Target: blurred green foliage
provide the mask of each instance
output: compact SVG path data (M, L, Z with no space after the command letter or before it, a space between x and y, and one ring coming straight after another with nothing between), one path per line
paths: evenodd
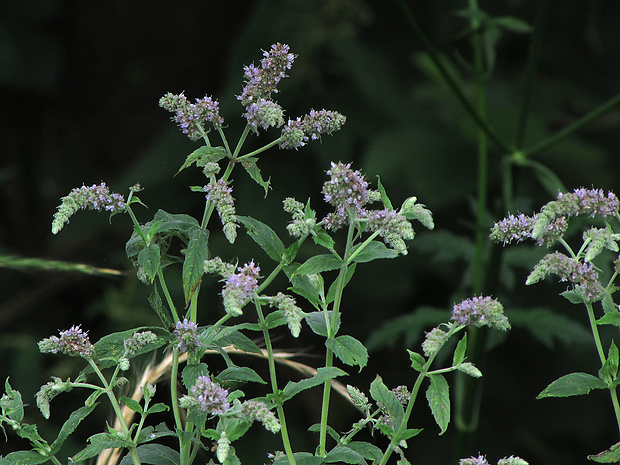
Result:
M235 97L243 85L242 65L259 60L258 50L277 42L288 43L299 57L277 96L290 118L306 113L312 105L338 110L349 118L343 131L292 153L275 149L261 157L260 170L271 178L273 190L263 202L260 188L247 179L234 182L238 214L252 214L284 236L286 219L280 200L289 195L323 209L320 191L330 161L352 162L374 183L377 174L396 205L413 194L434 213L436 231L420 231L407 257L359 269L345 296L343 319L350 333L374 348L369 366L346 382L366 387L378 372L389 387L412 381L405 349L445 316L456 299L471 291L476 187L476 128L430 62L395 2L364 0L184 2L122 2L28 1L0 2L0 93L4 107L0 117L0 256L37 257L119 270L122 276L92 276L73 271L55 272L34 267L0 267L0 380L11 375L11 383L28 400L52 376L73 376L75 360L40 356L35 341L79 323L96 339L111 331L156 323L147 301L148 289L138 282L124 254L124 245L131 233L129 220L117 215L109 225L106 215L80 214L55 238L49 230L55 207L72 188L105 180L115 191L124 192L138 181L145 189L139 196L150 209L137 212L145 222L160 208L173 213L200 214L204 197L190 192L187 185L204 184L198 171L186 170L172 178L193 146L174 126L156 103L165 92L184 92L190 98L212 95L218 99L230 133L242 133L241 107ZM570 371L596 372L594 348L581 331L585 316L557 295L558 285L523 288L524 278L542 251L521 245L506 252L496 290L516 328L503 341L489 340L495 348L483 368L485 389L481 405L481 423L470 454L485 452L492 461L511 453L545 465L576 463L616 442L606 397L535 401L536 395L551 381ZM569 125L618 92L620 79L620 3L568 0L559 5L549 2L541 36L542 44L524 140L528 146ZM536 156L537 160L556 173L568 189L584 186L620 191L617 178L620 110L612 110L580 131ZM494 46L485 86L488 118L496 133L514 140L531 34L501 29L490 31ZM413 14L469 98L474 99L466 26L465 1L414 2ZM431 417L421 409L416 426L426 428L411 454L419 464L449 463L454 429L438 439ZM551 198L529 169L515 167L514 206L527 215ZM539 3L532 0L480 1L480 7L492 16L508 15L533 25ZM501 152L490 144L489 184L491 219L501 218ZM213 240L227 258L251 259L251 243L242 236L233 249L215 232ZM298 414L302 425L316 421L316 400L310 395ZM333 426L344 430L356 416L347 406L333 412ZM206 324L221 315L218 303L199 316ZM316 341L304 333L296 348L311 353ZM59 402L51 408L60 426L68 412ZM84 436L104 428L105 417ZM298 438L292 446L312 450ZM206 288L215 303L219 290ZM564 319L547 321L550 311Z

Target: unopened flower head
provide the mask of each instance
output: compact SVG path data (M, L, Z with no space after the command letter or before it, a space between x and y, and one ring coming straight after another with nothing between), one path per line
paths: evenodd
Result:
M196 323L185 318L182 322L178 321L173 332L177 339L177 346L182 353L197 349L201 346L201 344L198 338L198 326Z
M258 287L258 279L260 268L252 261L238 268L238 273L232 275L227 278L225 286L222 293L226 312L233 316L238 316L242 314L242 307L246 300L251 297L253 293Z
M473 457L462 459L459 461L459 465L489 465L489 463L484 456L480 455L477 457Z
M276 296L271 298L270 306L275 307L283 311L290 331L293 337L298 337L301 330L301 322L306 314L297 306L294 298L280 292Z
M235 240L237 235L236 230L238 226L236 222L236 212L234 202L232 195L232 188L228 186L224 180L220 179L219 181L210 183L204 188L207 193L206 199L214 204L223 225L223 230L228 241L232 244Z
M190 390L190 394L185 396L181 400L181 406L185 408L196 407L206 414L213 415L223 415L230 407L228 400L228 391L213 381L207 376L199 376Z
M157 341L157 335L150 331L144 331L142 332L136 332L129 338L124 341L124 345L125 349L128 353L132 355L137 353L149 344Z
M309 235L313 229L316 223L315 216L307 218L305 213L303 204L292 198L286 198L283 202L284 206L284 210L292 215L293 221L287 225L287 229L290 235L294 237L304 237Z
M279 432L281 428L280 422L272 411L268 409L267 405L261 401L249 400L241 404L241 412L250 422L257 421L261 422L266 429L274 434Z
M529 465L529 463L521 458L517 456L512 456L512 455L509 457L503 457L505 458L499 460L497 464L498 465Z
M526 280L526 285L530 285L538 282L544 279L551 274L557 275L561 281L567 281L573 283L575 292L586 302L594 302L600 299L603 294L603 289L602 285L598 279L598 273L592 263L588 262L582 262L559 252L555 252L546 255L538 262Z
M41 387L36 396L36 403L45 419L49 419L50 415L50 403L52 399L62 392L68 392L72 390L72 385L70 380L64 381L61 378L53 377L53 381L49 382Z
M495 329L508 330L511 326L503 312L503 307L500 302L490 297L484 297L480 296L465 300L458 304L454 305L451 319L461 325L471 325L479 327L484 326L488 326Z
M441 329L437 327L426 333L426 338L422 344L422 348L426 356L429 357L438 353L448 339L448 334Z
M260 127L265 130L271 127L280 127L284 124L283 111L278 103L262 98L246 106L246 112L243 116L247 119L249 125L257 134L259 126Z
M370 408L370 404L366 395L356 387L349 385L346 386L348 395L355 406L364 411L368 410Z
M309 138L304 132L301 118L299 117L294 120L289 119L287 123L282 130L282 132L279 147L282 149L297 149L305 145Z
M289 45L277 43L271 46L270 50L263 53L264 58L261 61L260 69L253 64L244 67L245 83L242 93L238 98L246 109L253 103L255 103L261 99L270 100L272 93L277 93L277 86L281 79L286 77L286 71L291 69L295 56L290 50Z
M93 356L95 351L94 345L89 340L87 332L82 330L79 326L72 326L69 330L61 331L60 337L54 336L44 339L38 343L39 348L42 353L52 353L54 354L61 353L72 356L79 356L85 358L89 358Z
M367 219L367 226L370 231L378 231L381 236L389 246L403 255L407 255L407 249L404 241L413 239L415 234L411 223L402 215L395 210L384 209L382 210L376 210L361 212Z
M212 259L206 260L203 264L203 269L205 273L212 274L218 274L226 279L235 273L235 265L225 262L219 256Z
M335 231L347 223L349 216L359 217L363 215L363 207L369 201L368 184L358 170L352 170L350 164L337 163L331 162L331 169L326 172L330 176L330 180L325 183L323 187L324 200L335 207L335 212L328 215L323 221L327 228Z
M221 128L223 124L223 120L219 114L219 102L206 95L201 99L196 99L195 103L190 103L183 93L177 94L168 93L159 100L159 106L175 114L172 118L179 126L184 134L185 134L192 140L198 140L206 134L205 126L209 123L213 125L216 129Z
M62 198L62 203L58 206L58 210L54 215L54 219L52 225L52 233L56 234L69 222L69 218L79 210L86 209L112 212L110 213L125 211L126 205L123 196L117 193L111 193L105 182L100 184L87 187L75 188L66 196Z

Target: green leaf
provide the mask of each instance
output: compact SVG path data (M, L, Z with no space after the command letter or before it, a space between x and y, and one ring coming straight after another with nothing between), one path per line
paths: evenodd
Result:
M307 299L317 310L321 310L321 295L324 291L324 288L318 289L307 275L295 275L289 277L292 287L288 288L293 292ZM285 271L287 275L289 275L289 271L287 268ZM322 285L323 283L322 278L319 278ZM294 270L290 271L291 275L294 273ZM319 277L322 275L317 275L315 276Z
M36 451L31 450L29 451L19 451L10 453L4 457L5 458L0 457L0 465L38 465L46 462L51 459L47 456L42 455Z
M347 446L341 445L337 445L331 450L327 454L325 458L325 463L343 463L352 464L365 463L364 458L359 453Z
M580 304L584 303L583 297L581 296L573 290L568 290L561 293L559 294L563 297L567 299L570 303L575 304Z
M335 270L341 267L343 263L342 259L331 254L324 254L318 255L312 257L305 262L295 271L295 275L305 275L316 274L327 271Z
M164 306L156 286L153 286L152 292L147 299L151 307L157 314L164 327L169 328L175 326L170 313Z
M467 374L472 377L477 378L482 377L482 372L474 365L470 362L464 362L456 366L457 370L458 370Z
M235 366L233 367L229 367L223 371L217 376L219 380L227 382L254 382L263 384L267 384L254 370L248 367L239 367Z
M193 227L190 231L182 272L184 293L186 304L189 304L192 297L199 287L202 277L204 273L203 264L209 257L208 241L210 232L199 227Z
M432 212L425 207L425 205L416 203L416 197L410 197L404 201L401 207L400 212L403 216L409 220L417 220L425 227L430 230L434 230L434 222Z
M442 375L429 375L430 383L426 393L428 403L436 422L440 428L440 435L442 435L447 429L450 419L450 406L449 387L447 382Z
M532 27L524 21L518 18L511 16L502 16L500 17L492 18L491 22L505 29L513 32L522 33L529 33L533 31Z
M148 408L146 412L147 415L163 412L168 411L170 408L167 404L163 403L156 403Z
M328 337L328 330L327 328L328 322L326 321L325 312L321 311L313 312L305 314L305 319L307 323L313 332L318 335L324 337ZM340 318L340 314L337 315L336 330L337 334L341 322ZM328 317L331 320L333 313L332 311L327 311Z
M17 435L34 443L40 442L41 443L48 444L39 434L36 425L26 424L21 424L18 428L14 430Z
M160 248L158 244L152 243L147 246L141 250L138 254L138 264L144 269L152 284L157 274L160 263Z
M56 439L51 446L51 454L56 454L61 448L63 444L70 434L76 429L80 422L88 416L95 408L98 404L94 403L91 405L86 405L75 410L65 422L61 428Z
M280 262L285 252L285 246L272 228L261 222L253 218L245 216L237 216L237 220L245 226L248 234L267 254L270 258L277 262Z
M465 357L465 353L467 346L467 333L465 333L462 339L458 343L454 353L452 366L456 367L464 361Z
M417 371L421 372L426 361L422 355L416 352L406 349L409 354L412 366L412 368L416 370Z
M388 209L388 210L392 210L394 209L385 189L381 182L380 177L381 176L377 176L377 181L378 187L384 207Z
M347 444L347 446L354 450L362 456L367 459L372 460L378 462L382 458L383 454L382 450L378 447L373 444L367 442L357 441L352 441Z
M244 334L238 331L233 331L227 338L233 345L237 349L247 352L262 355L263 353L259 346Z
M209 162L216 162L223 158L228 154L225 148L220 146L216 147L201 146L190 154L176 174L178 175L181 171L195 163L200 167L204 167Z
M405 441L411 438L416 436L424 430L422 429L407 429L400 438L402 440L400 441Z
M322 367L318 369L316 374L310 378L304 379L297 382L288 382L282 392L280 399L282 402L291 398L303 391L323 383L328 380L341 376L345 376L348 374L341 369L334 367Z
M321 229L314 235L311 235L315 243L331 251L335 250L334 249L335 242L327 232Z
M352 250L351 254L353 258L352 262L359 263L365 263L377 259L394 258L398 256L398 252L385 246L384 242L374 241L370 241L357 255L356 252L364 243L356 245Z
M326 430L327 434L331 437L338 443L340 442L340 436L331 426L327 425L326 426ZM313 432L320 432L321 425L318 423L313 425L308 428L308 431Z
M617 376L619 365L619 351L612 339L607 359L604 364L599 371L599 378L603 380L611 378L611 380L615 380Z
M404 416L404 409L397 397L395 393L388 389L383 382L381 377L377 376L370 385L370 395L375 401L384 405L393 421L394 429L395 431L399 428Z
M83 461L99 454L104 450L112 448L127 447L131 447L132 443L130 440L121 438L116 435L108 433L98 433L89 438L89 443L86 448L85 448L72 457L72 462Z
M119 401L123 403L129 408L135 412L141 414L143 413L143 409L141 405L136 401L133 399L124 396L119 399Z
M182 381L185 388L189 391L193 385L195 385L198 377L208 375L209 373L207 364L203 363L193 364L186 365L182 371Z
M550 397L565 397L588 394L593 389L604 389L608 387L601 379L592 375L585 373L571 373L560 378L553 382L536 397L539 399Z
M595 321L599 325L609 325L620 326L620 313L616 312L612 312L614 313L607 313L597 320Z
M368 352L365 346L359 341L351 336L345 335L327 339L325 343L328 348L344 363L351 366L356 365L360 367L360 371L365 367L368 361Z
M588 459L598 463L618 463L620 460L620 442L613 445L608 449L595 455L590 455L587 457Z
M178 465L180 462L180 457L178 451L166 446L158 444L143 444L145 445L138 446L136 450L140 459L141 463L153 465ZM119 465L132 465L132 461L131 454L126 454L125 456Z
M251 178L265 190L265 197L267 196L270 186L270 181L269 179L265 181L262 176L260 170L257 165L258 158L250 157L242 160L241 164L246 171L247 171Z
M295 461L296 465L321 465L326 462L323 457L319 457L307 452L298 452L293 454ZM289 459L285 456L273 462L273 465L289 465Z
M116 364L119 358L125 354L124 340L132 337L135 332L147 331L151 331L158 335L157 341L148 344L136 353L129 355L124 355L130 358L142 354L147 353L162 346L168 342L169 337L161 336L162 329L157 327L145 326L114 333L104 336L94 344L95 350L95 359L100 369L104 369ZM89 372L92 370L89 365L83 372Z
M5 395L3 401L3 406L2 413L9 417L13 421L19 422L23 421L24 415L23 401L20 392L11 388L8 376L5 381Z

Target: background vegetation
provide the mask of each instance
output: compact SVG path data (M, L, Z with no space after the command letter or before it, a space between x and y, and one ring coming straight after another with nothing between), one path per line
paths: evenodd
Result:
M163 93L184 91L188 97L217 96L229 131L242 132L241 106L235 98L243 84L242 65L260 60L259 50L281 41L299 55L288 80L283 82L278 99L291 117L304 114L312 107L334 109L348 116L344 130L295 152L273 150L261 159L261 170L272 178L273 190L265 201L253 182L235 182L238 213L250 214L285 234L281 200L290 194L321 209L320 191L330 160L352 162L373 182L378 174L395 204L414 194L435 214L436 231L420 231L407 257L359 269L345 296L343 316L348 332L372 348L370 365L347 381L365 390L378 372L389 386L411 383L413 378L405 348L414 348L434 322L433 309L442 308L446 317L453 303L471 294L477 172L477 135L473 123L432 65L397 2L369 0L183 2L82 2L71 0L0 2L0 242L0 374L34 404L33 395L52 376L75 376L74 360L40 356L35 342L74 324L82 324L94 341L108 332L156 322L146 300L148 290L137 279L123 252L131 222L119 215L109 225L107 215L78 214L57 238L50 233L51 218L62 197L75 187L106 181L115 191L124 192L137 181L146 189L139 196L150 208L141 219L150 218L157 209L200 215L204 199L188 190L187 185L204 184L198 171L187 170L172 178L193 147L156 104ZM544 251L520 245L507 254L493 295L502 301L515 327L504 340L487 341L494 347L484 363L480 426L467 445L467 454L487 453L490 461L514 453L536 464L575 464L617 442L608 399L602 392L585 398L535 400L536 395L557 377L572 371L597 372L595 349L585 330L585 314L557 295L561 285L522 286L529 268ZM526 146L566 127L620 91L620 3L568 0L549 4L542 21L541 46L524 140ZM613 109L575 134L535 155L536 160L557 174L567 188L593 187L619 192L620 112ZM495 45L495 60L484 81L488 119L497 133L514 140L532 34L503 31ZM454 13L467 7L464 1L415 2L413 12L425 34L444 58L469 99L474 100L467 18ZM426 429L412 444L411 458L420 464L446 463L453 458L457 426L440 439L430 414L420 407L414 426ZM552 198L529 169L516 167L514 171L514 204L528 215ZM492 16L510 15L533 25L541 2L531 0L480 1L480 8ZM37 267L17 267L14 258L36 258L76 262L119 271L119 275L47 271ZM501 217L502 151L489 142L489 224ZM313 340L308 331L299 341L282 340L282 349L301 351L299 360L312 366ZM306 396L296 415L304 426L318 420L318 397ZM253 253L244 237L232 248L215 236L230 258L250 259ZM357 414L345 404L331 416L334 428L345 431ZM67 415L65 408L84 401L77 395L52 404L52 415L61 425ZM222 311L218 303L202 313L203 324L213 322ZM298 449L313 450L300 434L292 443ZM565 318L546 323L543 308Z

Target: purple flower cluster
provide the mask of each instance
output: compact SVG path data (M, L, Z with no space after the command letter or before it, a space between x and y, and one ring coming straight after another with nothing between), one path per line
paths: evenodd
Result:
M207 414L220 415L224 414L230 407L228 400L228 391L213 381L207 376L199 376L190 390L190 398L193 404L197 406L203 412Z
M480 296L465 300L458 304L454 305L451 320L461 325L471 325L479 327L484 326L488 326L495 329L506 330L510 329L510 324L503 312L503 307L500 302L488 296L484 297Z
M600 299L603 294L603 288L598 279L598 274L594 266L589 262L583 262L558 252L554 252L543 257L536 265L526 280L526 284L529 285L539 282L552 274L559 276L561 282L567 281L573 284L575 292L586 302L594 302Z
M346 223L350 216L357 217L363 217L366 213L363 208L365 204L369 202L369 196L368 185L363 176L359 171L351 169L351 164L336 163L332 162L331 169L326 172L331 178L324 185L322 191L324 195L324 200L335 207L336 211L327 215L323 222L327 229L336 230L340 229Z
M298 148L305 145L308 140L319 140L322 134L326 134L330 135L334 132L341 129L346 121L346 117L338 112L326 110L315 111L313 108L309 113L302 118L299 117L294 120L289 120L287 124L283 129L281 137L280 148L285 149Z
M464 459L459 460L459 465L489 465L489 463L484 456L480 455L477 457L472 457Z
M93 356L95 351L94 345L89 340L87 332L82 330L79 326L72 326L69 330L61 331L60 337L54 336L44 339L38 343L39 348L42 353L52 353L54 354L61 353L72 356L79 356L85 358L89 358Z
M511 215L495 224L491 230L490 238L496 242L502 242L504 245L514 240L519 242L529 238L535 239L539 244L549 247L562 237L568 226L567 219L573 216L582 215L587 215L591 217L600 216L605 217L618 214L619 208L618 199L614 193L610 192L606 194L600 189L588 189L580 188L571 193L559 194L558 199L545 204L539 213L531 217L521 214L515 216Z
M280 105L275 102L262 98L246 106L246 112L243 116L247 119L249 125L257 134L259 126L265 130L271 127L281 127L284 123L284 113Z
M281 79L286 77L286 71L291 69L295 56L290 50L289 45L277 43L271 46L270 51L264 51L260 69L253 64L244 67L244 71L246 84L241 95L237 97L246 109L252 104L257 102L261 99L270 100L271 94L278 92L277 86Z
M159 100L159 106L175 114L172 118L179 126L184 134L185 134L192 140L197 140L205 135L204 126L206 123L210 123L217 129L221 128L223 124L223 120L219 114L219 102L206 95L201 99L196 99L195 103L190 103L183 93L177 94L168 93Z
M177 347L182 352L187 352L199 348L201 344L198 338L198 326L196 323L185 318L182 322L178 321L173 332L177 339Z
M103 182L99 185L93 185L89 187L74 188L68 195L62 198L62 202L54 216L52 227L52 233L57 234L69 220L71 216L81 209L88 209L102 211L115 212L124 211L126 205L123 196L117 193L111 193L107 185Z
M226 237L230 243L234 243L236 236L236 230L238 226L236 222L234 199L232 196L232 188L228 186L224 180L220 179L219 181L210 183L204 188L207 193L206 199L214 204L223 225L223 230Z
M157 341L157 335L150 331L144 331L142 332L135 332L132 337L124 340L124 347L126 351L130 354L136 354L143 348L149 344Z
M404 215L400 214L394 210L385 209L364 212L368 222L367 224L370 231L379 231L379 233L390 246L403 254L408 254L404 240L410 240L414 238L414 232L411 224Z
M484 456L480 455L477 457L472 457L460 460L458 465L489 465L489 463ZM509 457L505 457L497 462L497 465L528 465L528 462L516 456L511 456Z
M238 273L232 275L227 278L225 286L222 293L226 312L233 316L237 316L242 314L241 308L247 299L251 297L253 293L258 287L258 279L260 268L251 261L250 263L238 268Z

